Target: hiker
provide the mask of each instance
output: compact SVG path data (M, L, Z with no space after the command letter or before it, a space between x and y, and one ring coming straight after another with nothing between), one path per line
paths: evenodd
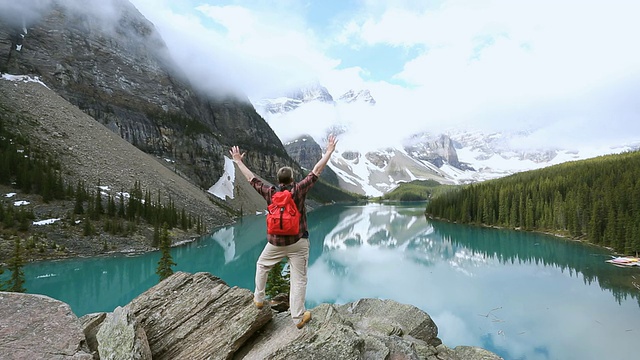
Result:
M289 190L300 214L299 227L298 233L294 235L279 235L267 234L267 242L256 264L254 302L257 308L262 309L265 299L265 288L269 270L284 258L288 257L290 268L290 306L291 316L298 329L303 328L311 319L311 313L305 309L305 304L309 250L309 235L308 231L305 204L306 195L321 174L335 149L337 141L334 135L329 136L326 151L307 176L299 182L295 182L293 171L290 167L283 167L278 170L277 177L280 190ZM233 146L230 151L231 157L242 173L256 190L270 205L273 195L279 191L277 187L264 184L260 179L256 178L250 169L243 163L244 153L240 153L238 146Z

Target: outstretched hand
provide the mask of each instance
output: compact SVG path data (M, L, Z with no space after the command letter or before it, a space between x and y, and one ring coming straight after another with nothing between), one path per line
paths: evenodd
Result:
M337 138L332 134L330 134L328 139L327 148L327 152L332 153L335 149L337 142Z
M327 141L327 151L328 153L332 153L336 148L336 144L338 143L338 140L335 135L331 134L330 136L329 134L329 138Z
M232 158L236 163L241 162L243 161L244 155L247 153L240 153L239 147L237 146L232 146L229 152Z

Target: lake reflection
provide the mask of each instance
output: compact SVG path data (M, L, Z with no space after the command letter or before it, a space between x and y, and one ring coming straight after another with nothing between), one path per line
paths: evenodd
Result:
M424 204L400 205L371 204L364 206L327 206L309 213L311 244L307 306L313 307L320 303L344 303L367 297L389 299L417 306L430 314L439 327L439 336L447 346L472 345L489 349L508 359L609 359L633 356L640 333L640 314L639 297L640 269L617 268L603 262L611 256L606 250L537 234L471 227L427 220L423 214ZM45 294L69 303L78 316L95 311L108 311L127 302L157 282L156 269L159 253L151 253L133 257L112 257L31 264L25 270L28 292ZM218 276L231 285L252 289L256 261L266 240L263 216L251 216L233 226L222 228L199 240L171 250L177 265L173 270L191 272L206 271Z

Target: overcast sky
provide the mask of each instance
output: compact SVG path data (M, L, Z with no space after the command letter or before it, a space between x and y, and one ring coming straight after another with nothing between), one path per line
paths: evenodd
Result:
M536 131L530 142L598 144L640 142L640 49L638 45L640 2L629 0L442 0L438 1L366 0L253 0L225 1L203 0L131 0L141 13L155 24L175 57L192 77L221 90L244 94L252 99L272 96L299 83L318 80L337 98L349 89L369 89L377 102L375 113L351 123L373 137L397 137L403 132L425 129L434 131L463 126L487 131L507 129L532 129ZM378 130L393 124L391 132Z

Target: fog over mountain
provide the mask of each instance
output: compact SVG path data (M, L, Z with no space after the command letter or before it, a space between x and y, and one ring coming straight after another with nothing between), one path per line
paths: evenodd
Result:
M341 141L374 148L398 143L415 133L427 131L437 133L453 128L484 132L525 131L531 133L526 140L513 144L523 148L558 147L587 149L592 146L612 146L640 141L639 111L634 97L640 90L640 54L632 45L634 29L640 31L637 21L631 15L638 9L630 1L614 0L605 7L595 2L569 1L554 5L552 12L544 2L523 1L517 10L499 2L475 9L473 21L465 17L473 3L444 1L441 8L419 6L408 8L396 3L375 7L362 3L351 13L327 6L325 16L339 26L324 29L317 27L313 13L299 4L282 5L276 2L180 2L145 0L131 0L133 4L158 30L172 58L193 85L216 96L234 95L239 98L256 100L292 91L311 81L319 80L336 98L353 89L368 89L377 103L375 108L356 111L323 107L298 113L289 126L310 127L309 133L315 132L318 122L337 119L359 135ZM101 16L106 26L114 21L115 7L128 0L87 1L75 0L0 0L2 21L30 23L55 2ZM348 53L340 46L347 46L365 53L379 46L387 50L347 65ZM384 79L371 72L371 59L396 70ZM384 53L393 54L399 45L407 47L402 62L381 57ZM385 39L377 38L373 30L387 30ZM457 33L442 31L454 23Z
M445 184L461 184L497 178L523 171L537 169L556 164L640 148L640 141L612 145L592 141L587 144L576 143L575 132L567 128L563 135L545 133L539 129L530 130L515 128L489 132L460 127L435 127L423 128L421 122L417 120L412 134L407 135L407 131L395 117L390 118L387 127L367 126L368 116L375 116L379 103L368 90L349 91L342 95L331 94L318 83L292 93L291 97L283 96L255 101L255 107L284 142L293 141L302 145L297 139L308 134L322 146L328 133L338 134L340 145L328 165L338 176L340 186L350 191L371 196L379 196L392 190L403 182L432 179ZM539 135L558 140L553 143L539 142ZM288 153L300 162L296 154L286 145Z
M569 0L558 3L525 0L514 6L504 1L480 4L474 1L444 1L437 7L422 4L362 2L348 10L322 3L234 2L221 1L179 6L156 0L133 0L134 5L157 26L171 52L194 82L220 90L244 94L252 99L273 98L275 93L284 94L316 78L337 98L351 89L368 89L377 102L375 109L357 111L321 106L294 114L287 127L299 126L315 132L319 122L336 119L359 135L341 141L359 147L377 147L398 143L411 134L426 131L438 133L454 128L488 133L528 131L528 139L514 144L524 149L554 146L585 149L594 146L613 146L640 141L639 109L634 99L640 88L640 52L636 50L634 34L640 32L640 25L631 14L639 13L638 4L623 0L607 2Z

